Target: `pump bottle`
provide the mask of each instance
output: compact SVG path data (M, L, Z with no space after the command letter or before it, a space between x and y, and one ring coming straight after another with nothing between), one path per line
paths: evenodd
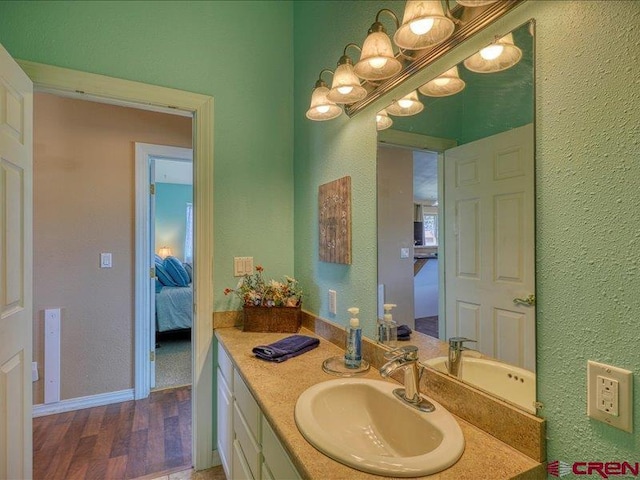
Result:
M361 347L362 331L357 316L359 312L358 308L353 307L348 309L351 316L347 330L347 334L345 358L345 366L348 368L360 368L362 360L361 351Z

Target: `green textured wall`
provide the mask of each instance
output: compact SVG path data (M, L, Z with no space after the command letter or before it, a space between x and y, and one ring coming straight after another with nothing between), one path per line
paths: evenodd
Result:
M170 247L174 256L184 261L184 250L186 227L186 204L192 202L193 194L193 187L189 185L165 183L156 183L155 204L155 252L157 253L161 247L166 246Z
M235 1L126 1L20 2L2 1L0 5L0 41L13 57L214 96L214 278L216 311L229 309L229 299L222 294L223 289L236 283L232 275L232 256L251 256L275 276L291 274L293 267L293 156L292 95L293 81L292 2L274 1L239 2ZM268 34L261 28L255 25L268 25Z
M640 235L640 141L640 58L640 1L529 1L503 21L514 27L533 17L537 19L536 136L538 342L537 346L539 399L545 404L542 414L548 419L548 458L568 461L638 461L640 438L591 420L586 415L586 363L588 358L634 370L634 426L640 429L640 391L638 381L640 369L640 300L639 289ZM321 67L334 66L343 46L350 41L360 42L381 2L297 2L294 8L295 84L295 211L296 274L315 287L306 305L327 318L326 289L336 286L342 299L340 321L344 323L343 307L356 302L370 318L375 308L375 198L371 191L375 177L375 138L372 115L379 104L349 120L343 117L331 122L317 123L304 119L312 85ZM347 268L318 262L315 195L319 184L345 174L353 175L354 264ZM332 25L332 35L326 34L326 25Z

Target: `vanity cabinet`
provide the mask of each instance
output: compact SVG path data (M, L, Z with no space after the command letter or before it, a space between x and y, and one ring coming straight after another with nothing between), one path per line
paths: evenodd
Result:
M248 480L302 479L277 436L268 422L246 384L234 367L224 348L220 346L218 353L218 386L217 393L218 449L224 470L227 478Z

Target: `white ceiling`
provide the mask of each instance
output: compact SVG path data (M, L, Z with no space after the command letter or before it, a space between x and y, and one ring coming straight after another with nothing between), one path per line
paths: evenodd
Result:
M419 202L425 202L434 203L438 198L438 186L437 153L431 152L413 150L413 168L414 172L413 179L413 187L414 201Z

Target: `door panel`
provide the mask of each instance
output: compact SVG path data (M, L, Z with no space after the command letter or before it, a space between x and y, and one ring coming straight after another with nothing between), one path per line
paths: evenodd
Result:
M530 370L535 370L535 307L514 304L513 299L517 297L523 298L534 293L534 266L533 125L528 125L447 150L444 161L445 261L445 311L447 337L464 336L478 340L477 347L482 353Z
M32 391L29 366L32 356L32 171L32 113L33 107L32 82L13 60L5 49L0 47L0 298L0 478L30 478L32 474L32 425L31 421Z

